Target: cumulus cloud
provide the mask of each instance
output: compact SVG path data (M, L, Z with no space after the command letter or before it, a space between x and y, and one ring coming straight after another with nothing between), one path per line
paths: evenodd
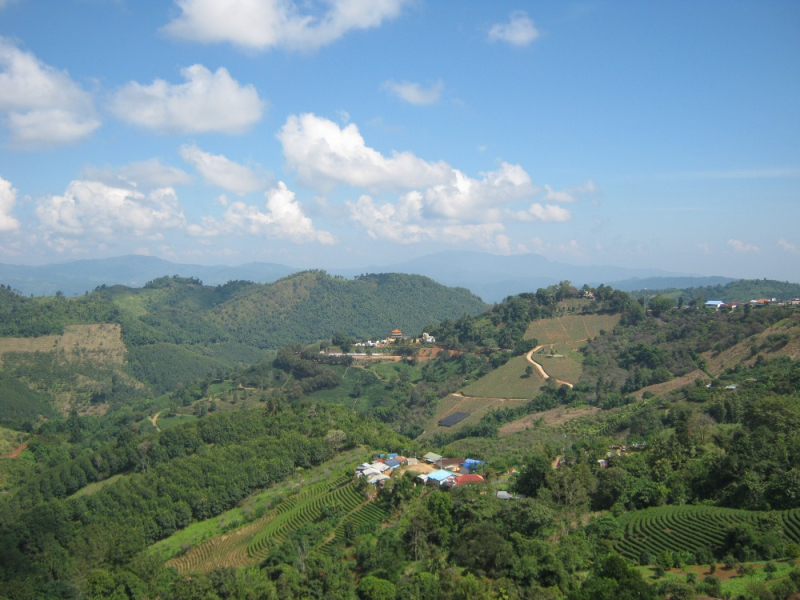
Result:
M370 196L364 195L354 202L348 202L351 220L364 228L368 236L373 239L381 239L403 244L409 244L430 241L435 241L457 245L469 242L491 250L504 242L499 237L504 230L504 225L500 223L467 224L426 222L422 219L420 193L410 193L401 198L397 204L388 203L376 204Z
M266 180L252 171L249 167L236 163L221 155L214 155L203 151L195 145L183 145L180 150L182 158L196 169L204 178L206 182L241 195L261 190L266 187Z
M338 183L373 189L426 187L447 181L452 176L452 168L444 162L430 163L408 152L394 152L389 158L367 146L356 125L352 123L342 127L330 120L311 114L305 114L298 116L290 116L278 135L289 167L296 171L303 182L312 185L324 182L331 184Z
M208 216L199 224L190 225L186 230L193 236L213 237L225 234L246 232L255 235L268 235L276 238L287 239L295 243L316 242L323 244L333 244L337 241L331 233L315 229L312 220L304 214L302 207L296 199L294 194L283 182L279 182L277 187L266 192L266 210L243 202L229 203L221 221Z
M32 54L19 49L7 39L0 37L0 111L13 144L24 148L35 148L74 143L86 137L101 125L96 116L92 96L71 79L68 74L43 63Z
M759 248L755 245L747 244L740 240L734 239L729 239L726 243L730 246L737 252L758 252Z
M539 37L539 32L535 27L533 22L524 11L515 11L510 14L508 23L498 23L493 25L490 30L488 36L489 42L502 41L519 47L526 46Z
M230 43L247 49L262 50L278 47L300 50L314 50L334 42L350 31L374 28L398 16L407 0L327 0L328 9L324 11L314 10L314 4L289 0L238 0L234 2L222 2L218 0L175 0L182 13L163 28L166 33L175 38L204 43Z
M514 202L529 196L537 191L529 176L521 166L502 163L498 170L482 174L482 179L471 178L453 168L450 179L447 183L434 186L424 191L424 213L427 217L486 222L499 220L502 205Z
M142 237L158 236L161 230L177 228L184 224L184 216L174 189L168 187L156 189L146 195L138 191L119 187L113 187L97 181L72 181L62 196L51 196L42 201L36 209L36 214L45 229L72 236L93 236L108 237L126 234Z
M159 78L149 85L131 82L121 87L114 94L109 105L110 111L121 120L165 134L176 134L212 132L230 134L242 134L260 120L266 105L253 85L240 85L222 66L213 73L203 65L196 64L180 71L186 82L181 84L171 84Z
M16 202L16 191L12 186L10 182L0 177L0 232L6 232L13 231L19 228L20 223L12 214L13 209Z
M390 80L382 84L382 89L386 90L406 102L416 105L426 105L433 104L439 101L442 92L444 88L444 83L440 80L429 87L425 88L418 83L401 81L397 82Z
M778 245L784 250L788 252L796 252L797 250L796 245L792 244L783 238L778 239Z

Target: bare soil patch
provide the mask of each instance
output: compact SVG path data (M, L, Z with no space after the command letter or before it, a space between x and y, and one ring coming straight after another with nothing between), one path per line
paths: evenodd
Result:
M587 407L571 409L561 406L545 411L531 414L506 424L501 427L498 431L499 435L506 435L527 429L533 425L533 423L539 419L544 419L544 423L548 426L554 427L575 419L590 415L600 411L599 407Z
M696 370L687 374L669 381L645 387L637 391L634 395L637 399L641 400L644 393L648 391L656 395L667 393L683 387L692 383L696 380L707 376L703 371Z

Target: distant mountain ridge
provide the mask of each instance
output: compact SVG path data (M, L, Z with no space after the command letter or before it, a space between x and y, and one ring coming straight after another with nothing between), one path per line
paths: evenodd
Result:
M444 285L466 288L488 302L498 302L507 297L569 280L576 286L605 284L622 290L682 288L725 284L735 279L722 277L700 277L685 273L675 273L654 269L629 268L606 265L581 266L551 261L541 255L533 254L504 256L472 251L443 251L396 264L327 270L332 274L351 278L364 273L399 273L424 275ZM164 276L196 277L208 285L221 285L230 281L245 280L257 283L271 283L285 276L304 270L281 264L255 262L234 266L175 263L151 256L129 255L114 258L82 260L43 266L25 266L0 264L0 282L27 295L54 295L58 290L68 296L80 295L101 285L124 285L130 287L140 287L149 281Z

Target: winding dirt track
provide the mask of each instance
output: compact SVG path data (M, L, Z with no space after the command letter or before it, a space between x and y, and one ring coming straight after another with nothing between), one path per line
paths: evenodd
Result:
M538 371L541 376L545 379L549 379L549 375L545 372L541 364L538 363L531 358L533 354L544 346L553 346L553 344L546 344L537 346L526 354L527 361L531 363ZM555 379L556 383L567 386L570 388L574 387L572 383L559 379Z

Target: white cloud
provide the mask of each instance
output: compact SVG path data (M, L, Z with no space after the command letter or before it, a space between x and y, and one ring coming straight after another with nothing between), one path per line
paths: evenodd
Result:
M116 168L107 167L101 168L90 166L84 168L82 172L82 179L100 182L112 187L130 187L142 190L190 184L193 178L187 173L179 168L162 164L158 158L152 158L144 161L135 162Z
M204 218L200 225L192 224L186 229L193 236L213 237L225 234L246 232L255 235L269 235L273 237L285 239L298 243L314 241L323 244L333 244L337 241L331 233L315 229L312 220L305 215L300 203L296 201L294 192L288 189L283 182L279 182L277 187L266 192L266 210L241 202L233 202L228 205L221 221L208 217Z
M296 171L303 182L310 185L318 185L323 182L330 184L339 183L372 189L425 187L445 182L451 177L452 168L444 162L429 163L408 152L395 152L388 158L372 148L366 146L357 126L352 123L342 127L331 121L312 114L305 114L298 116L290 116L278 135L289 167Z
M546 193L545 200L552 201L571 203L577 200L570 192L565 190L561 191L556 191L550 186L545 184L543 187Z
M784 250L788 252L796 252L797 250L796 245L792 244L783 238L778 239L778 245Z
M482 174L482 179L478 180L468 177L456 169L452 170L451 179L447 183L434 186L425 191L424 196L425 203L424 214L428 217L452 219L466 221L478 221L485 222L500 220L500 205L508 203L512 203L533 194L537 191L529 176L521 166L502 163L499 170Z
M382 84L382 88L408 103L416 105L426 105L433 104L439 101L442 92L444 88L444 83L440 80L428 88L423 87L419 83L409 82L397 82L390 80Z
M517 220L524 221L535 221L547 223L552 222L565 222L571 219L572 215L570 211L558 205L547 204L543 205L537 202L531 204L527 211L519 211L513 214Z
M508 23L499 23L492 26L489 32L488 39L493 42L498 41L506 42L516 46L526 46L539 37L539 32L535 27L533 22L524 11L515 11L510 14Z
M503 247L504 227L502 223L462 224L454 224L431 222L424 222L420 213L421 197L419 193L413 192L402 197L396 205L391 203L376 204L370 196L364 195L354 202L347 202L351 220L363 227L370 238L386 240L397 243L406 244L434 241L456 245L470 243L489 249Z
M175 38L206 43L228 42L247 49L260 50L277 47L301 50L314 50L334 42L352 30L368 29L380 26L384 21L396 18L408 0L327 0L328 8L325 12L310 10L314 3L298 2L291 0L238 0L234 2L223 2L219 0L175 0L182 14L163 28L166 33Z
M249 167L236 163L221 155L213 155L203 151L195 145L183 145L180 151L182 158L199 172L208 183L238 194L244 194L262 190L267 186L265 178L258 176Z
M184 223L184 216L174 190L168 187L155 190L146 195L138 191L117 187L113 187L97 181L72 181L62 196L51 196L42 201L36 209L36 214L45 228L65 235L110 237L126 234L142 237L158 236L161 230L181 227Z
M755 245L747 244L740 240L734 239L729 239L726 243L730 246L737 252L758 252L759 248Z
M710 247L708 243L700 243L697 245L698 249L699 249L705 253L710 253Z
M19 228L20 223L12 214L13 209L16 202L16 191L12 186L10 182L0 177L0 232L6 232L13 231Z
M162 164L157 158L152 158L145 161L134 162L117 169L117 173L126 181L147 187L151 186L156 187L168 187L176 185L186 185L191 183L192 179L190 175L184 171L176 167Z
M266 105L253 85L241 85L222 67L213 73L203 65L197 64L181 70L186 83L172 84L157 78L150 86L131 81L117 90L109 105L111 112L124 121L162 133L174 134L214 132L229 134L243 133L260 120Z
M5 38L0 37L0 110L13 143L20 147L32 148L74 143L86 137L99 127L100 123L95 114L92 96L71 79L68 74L43 63L32 54L21 50Z

